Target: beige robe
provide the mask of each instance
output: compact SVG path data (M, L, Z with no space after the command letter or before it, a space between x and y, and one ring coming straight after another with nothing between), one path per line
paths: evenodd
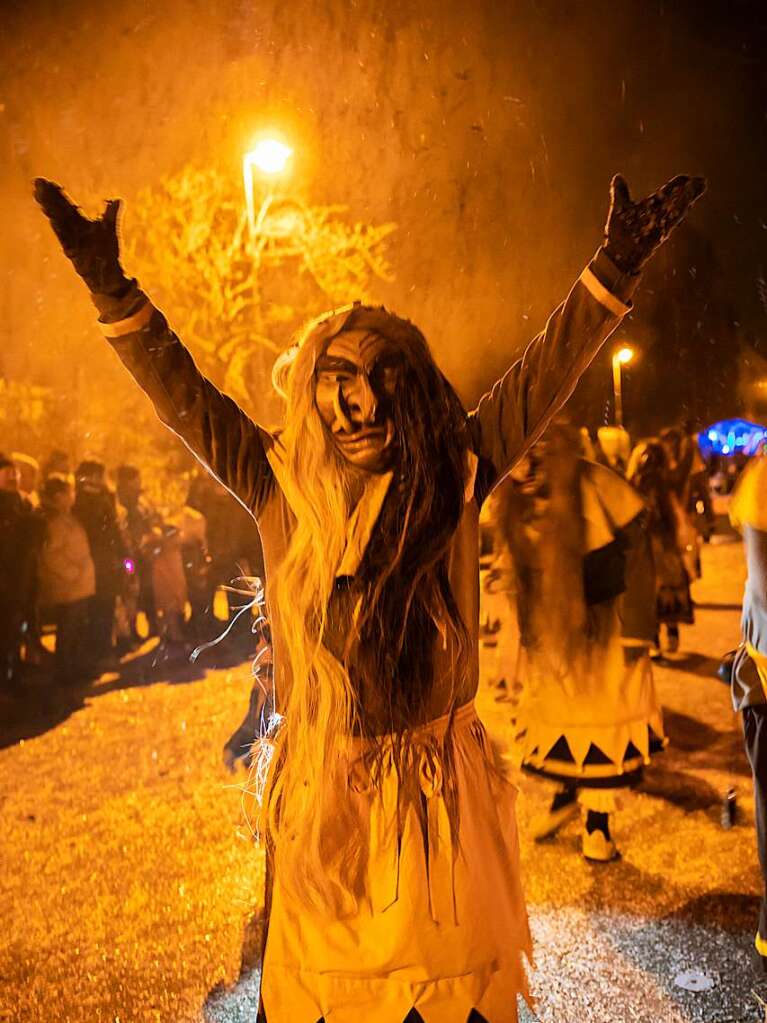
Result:
M352 799L360 823L354 834L337 835L339 842L364 842L369 863L353 915L340 918L294 903L280 885L280 849L274 858L274 889L264 963L263 998L269 1023L314 1023L323 1013L337 1022L393 1023L415 1006L427 1023L463 1022L473 1006L494 1023L516 1020L516 993L525 989L521 956L531 950L520 884L513 789L495 774L483 730L471 705L479 680L478 638L479 620L478 525L480 506L490 490L539 436L573 391L577 380L630 307L626 302L637 281L621 276L601 249L536 339L468 416L471 452L477 469L467 475L467 500L449 552L451 585L472 645L467 677L453 684L454 649L440 639L434 649L435 686L423 722L424 753L414 759L406 785L426 803L429 825L424 836L406 816L401 842L390 815L392 776L384 778L382 792L353 788L350 776L339 775L339 799ZM280 478L279 437L262 429L198 372L192 359L161 314L137 291L117 303L99 298L103 329L123 362L149 396L161 418L258 520L268 576L279 567L295 527L288 486ZM452 753L456 768L461 823L457 845L447 839L438 747L444 716L457 708ZM364 552L384 485L374 480L347 532L343 571L353 570ZM286 705L285 645L290 642L290 624L272 619L277 709ZM327 318L316 327L329 341L352 315L351 307ZM349 771L355 763L350 736ZM375 894L381 886L388 894L381 900Z
M622 631L623 603L632 596L627 594L591 608L594 635L586 641L584 657L568 664L553 656L546 635L533 635L528 646L521 651L518 667L520 685L514 714L518 739L516 755L522 765L553 776L583 782L618 779L650 762L650 733L661 743L664 738L662 715L656 695L649 653L649 638L626 637ZM594 551L611 542L617 531L627 526L640 515L644 507L641 497L621 476L601 465L585 462L581 478L581 498L586 552ZM573 761L551 756L561 739L567 742ZM605 756L607 762L589 763L586 759L592 744ZM545 621L545 610L539 615L529 615L533 621Z

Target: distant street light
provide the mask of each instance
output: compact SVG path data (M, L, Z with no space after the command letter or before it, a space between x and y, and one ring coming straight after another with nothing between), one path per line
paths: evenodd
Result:
M243 156L243 179L248 220L251 238L255 237L258 226L263 219L273 196L273 191L269 187L256 216L255 203L254 172L257 171L270 179L284 173L293 150L285 144L273 138L264 138L250 151Z
M627 364L633 359L634 351L631 347L623 346L615 351L612 358L613 382L614 392L615 426L623 427L622 375L621 371L623 366Z

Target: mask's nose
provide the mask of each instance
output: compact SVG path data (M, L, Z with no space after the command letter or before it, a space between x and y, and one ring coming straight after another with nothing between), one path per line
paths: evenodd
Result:
M359 423L369 423L374 420L377 409L377 400L366 374L361 372L356 378L353 386L348 394L347 403L353 419Z
M339 429L344 432L349 433L353 428L347 403L342 393L342 389L339 385L335 391L333 397L333 405L335 420L334 430Z

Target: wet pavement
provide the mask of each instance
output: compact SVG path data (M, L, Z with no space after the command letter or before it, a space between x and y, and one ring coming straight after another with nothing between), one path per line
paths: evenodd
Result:
M97 684L78 709L65 706L0 728L0 790L4 829L0 878L0 1021L60 1023L253 1023L257 1001L256 953L263 868L242 818L238 786L222 767L220 749L248 705L248 664L210 672L168 672L168 681L156 682L138 672ZM590 865L581 856L577 821L553 839L536 845L526 837L532 817L543 809L552 793L549 784L517 774L508 764L508 708L484 685L478 702L500 758L520 786L519 811L524 877L536 948L535 1015L523 1010L521 1019L555 1023L753 1023L766 1017L755 996L767 997L767 985L753 970L751 952L760 891L748 770L727 688L713 676L720 655L736 645L743 569L739 545L722 543L704 548L704 578L695 584L697 625L682 631L681 651L655 670L671 743L616 818L615 835L623 857L610 865ZM483 650L483 673L488 679L513 651L509 629L500 633L500 647ZM730 831L720 827L722 796L731 785L737 789L738 818ZM487 606L491 614L509 615L500 596ZM42 706L49 696L42 687L33 694Z

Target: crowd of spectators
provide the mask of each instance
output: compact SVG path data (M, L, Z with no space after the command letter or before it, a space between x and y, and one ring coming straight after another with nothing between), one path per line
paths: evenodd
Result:
M243 589L253 577L264 578L259 532L245 510L201 468L190 472L185 506L174 513L157 510L144 492L140 468L129 464L117 465L111 475L102 461L88 458L73 468L67 453L56 449L42 463L24 452L0 453L0 695L12 698L23 696L31 674L48 676L57 688L76 686L119 666L121 660L152 639L162 655L153 659L158 663L188 657L194 648L211 640L243 602L226 588Z

